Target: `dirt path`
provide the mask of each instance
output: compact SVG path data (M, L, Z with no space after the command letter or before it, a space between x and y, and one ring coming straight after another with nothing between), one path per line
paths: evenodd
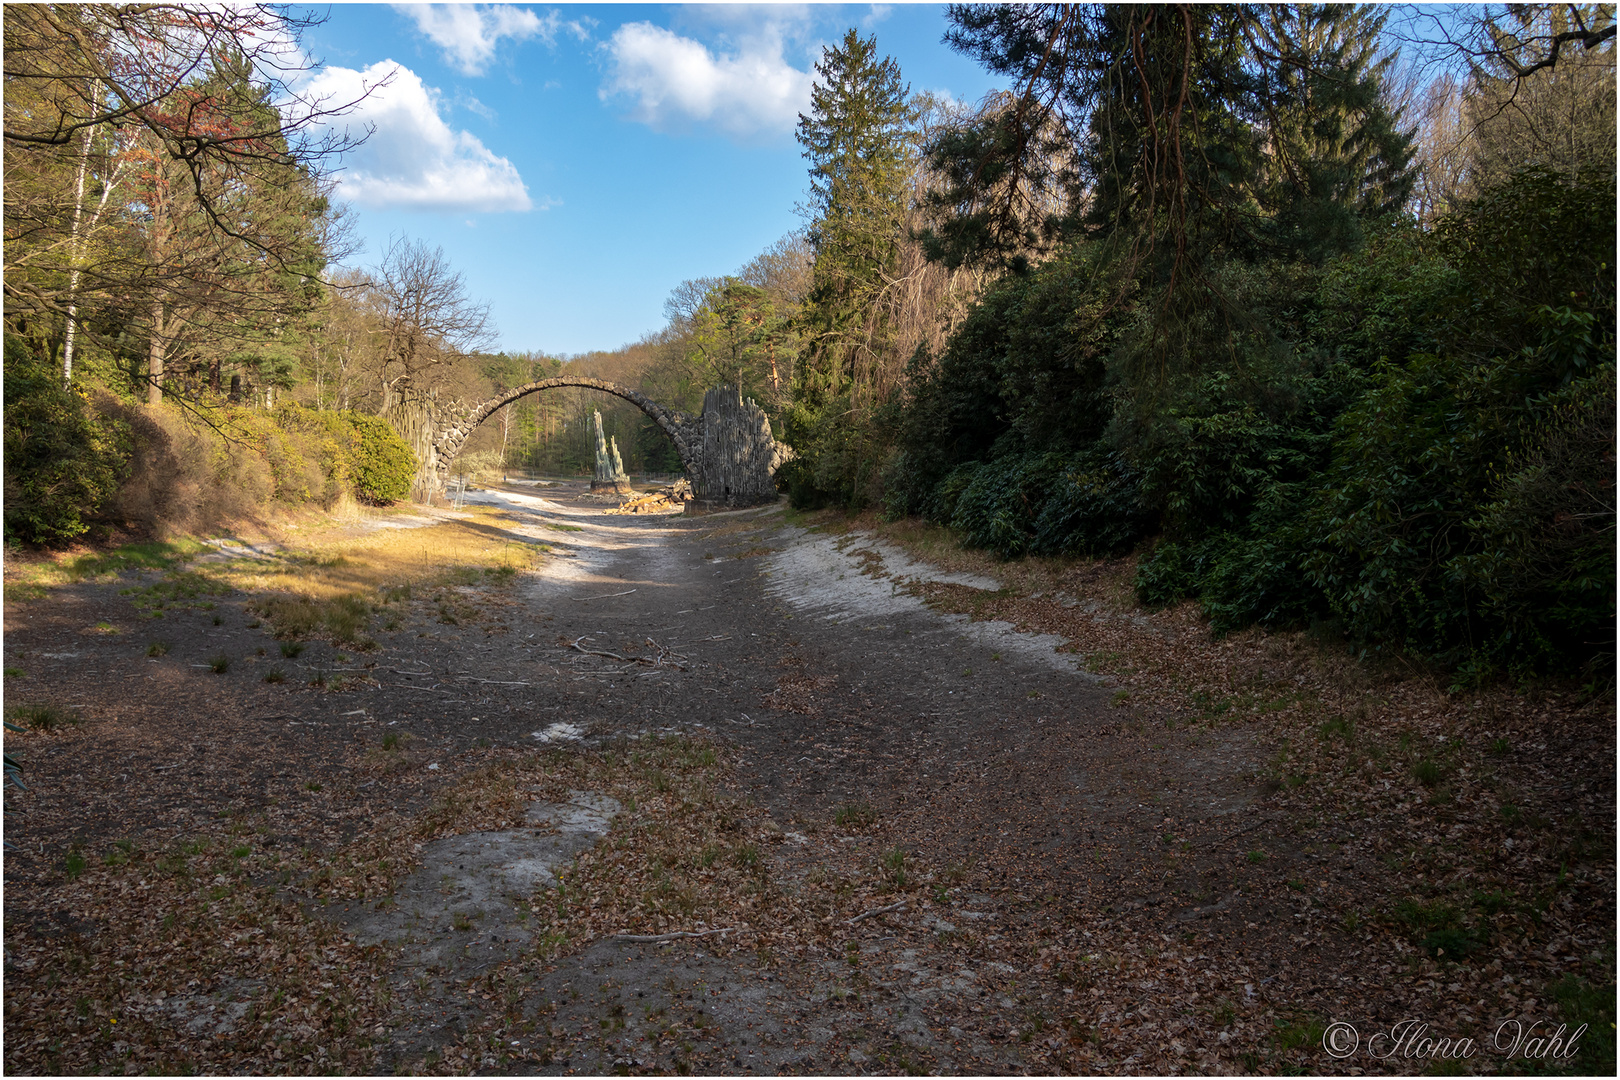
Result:
M1388 830L1375 819L1325 816L1279 781L1277 729L1237 715L1201 724L1132 681L1067 626L1079 619L1173 654L1202 630L1111 609L1087 596L1015 596L981 573L937 571L870 534L805 531L776 507L697 519L606 516L580 489L567 487L476 494L503 509L506 536L550 545L554 557L507 588L468 586L416 597L366 655L318 641L286 660L239 595L170 615L160 657L120 591L145 578L57 587L47 600L6 605L7 695L74 706L85 723L20 739L30 790L8 802L5 912L8 1070L40 1071L174 1061L105 1022L139 1014L152 1042L166 1026L198 1041L191 1066L300 1071L335 1067L529 1073L954 1072L1338 1070L1320 1047L1322 1024L1337 1018L1384 1029L1424 1003L1472 1012L1430 1017L1469 1034L1527 1004L1480 962L1452 966L1365 922L1371 879L1389 879ZM352 1029L307 1013L309 1056L255 1056L248 1021L269 1013L272 981L215 951L181 994L122 982L121 1002L81 994L76 1031L96 1033L81 1057L52 1044L42 985L56 957L109 956L103 939L130 914L99 898L132 886L118 854L182 851L225 824L251 836L258 894L307 914L326 956L367 992L344 1007L367 1034L347 1058L315 1048L353 1043ZM737 834L675 859L648 845L674 825L641 822L679 770L643 764L638 747L711 744L725 755L715 792L695 764L688 802ZM1578 863L1559 935L1524 938L1559 970L1567 954L1613 970L1613 935L1590 917L1613 908L1612 860ZM325 893L309 859L370 844L379 883ZM1614 809L1612 764L1571 810L1594 840ZM634 866L640 899L591 898L617 851ZM1246 677L1278 701L1296 686L1292 670L1255 661ZM261 678L274 663L319 675L352 672L342 689ZM712 867L731 866L738 906L703 906ZM702 936L650 942L613 935L633 922ZM532 890L585 900L554 921ZM1008 603L1014 624L944 613ZM474 783L505 784L484 806L455 798ZM1418 1072L1428 1060L1360 1061L1364 1068ZM665 906L655 897L689 880L698 892ZM222 649L237 659L223 676L206 666ZM90 873L65 873L75 852L89 853ZM1586 752L1590 731L1548 754ZM631 761L636 787L612 786Z

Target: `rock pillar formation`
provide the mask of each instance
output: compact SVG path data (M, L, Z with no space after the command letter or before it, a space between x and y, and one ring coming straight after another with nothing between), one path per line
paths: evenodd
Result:
M743 507L774 501L777 497L773 472L786 456L786 448L774 440L768 417L752 399L744 400L736 387L722 386L708 391L705 396L701 424L703 442L698 475L693 477L696 500L711 506Z
M593 410L595 445L595 467L591 487L592 492L610 490L623 495L633 494L633 490L625 473L615 440L610 444L604 435L600 410Z

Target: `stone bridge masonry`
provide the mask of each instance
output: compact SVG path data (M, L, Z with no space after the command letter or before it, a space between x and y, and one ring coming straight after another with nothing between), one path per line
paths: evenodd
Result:
M764 411L735 387L723 386L706 391L702 415L694 417L663 405L630 388L590 377L560 376L517 387L476 406L463 406L454 410L432 443L438 491L443 491L453 463L470 433L482 422L503 407L527 395L556 388L573 387L603 391L629 401L648 415L673 442L699 501L726 506L750 506L775 499L775 470L793 455L790 449L775 440Z

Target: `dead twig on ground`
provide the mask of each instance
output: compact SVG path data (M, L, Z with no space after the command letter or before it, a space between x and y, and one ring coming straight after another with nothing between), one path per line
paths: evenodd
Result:
M736 928L728 927L695 932L688 932L684 931L655 935L640 935L625 933L614 934L614 940L635 943L659 943L684 938L700 938L712 935L733 932Z
M894 904L866 911L846 921L846 925L853 925L865 919L885 913L903 909L907 906L907 901L901 901Z
M572 642L570 647L583 654L613 659L628 663L642 663L660 666L667 664L684 671L688 669L679 661L687 659L684 655L675 653L657 643L650 638L646 639L648 644L653 645L658 651L658 655L653 657L625 656L611 652L587 649L579 645L586 637L582 637Z

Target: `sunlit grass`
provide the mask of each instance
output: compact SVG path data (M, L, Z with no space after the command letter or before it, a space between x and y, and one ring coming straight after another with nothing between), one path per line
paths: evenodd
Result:
M326 635L339 642L362 643L372 612L412 595L412 589L505 582L536 565L541 555L540 546L512 539L502 528L502 511L482 508L471 518L416 529L380 530L358 537L319 541L304 550L234 560L203 572L239 590L258 596L253 609L272 623L279 637L292 638Z
M506 578L537 565L537 546L512 539L502 530L498 511L484 511L471 520L459 520L416 529L380 530L358 537L321 542L310 549L270 558L239 559L208 571L241 591L265 593L285 592L315 600L329 600L348 595L379 595L402 586L426 587L455 584L474 584L489 578Z
M5 595L8 600L19 601L43 598L50 588L87 580L110 583L120 571L135 569L167 570L200 552L209 550L208 545L189 537L171 541L156 541L128 544L110 550L64 554L8 567Z

